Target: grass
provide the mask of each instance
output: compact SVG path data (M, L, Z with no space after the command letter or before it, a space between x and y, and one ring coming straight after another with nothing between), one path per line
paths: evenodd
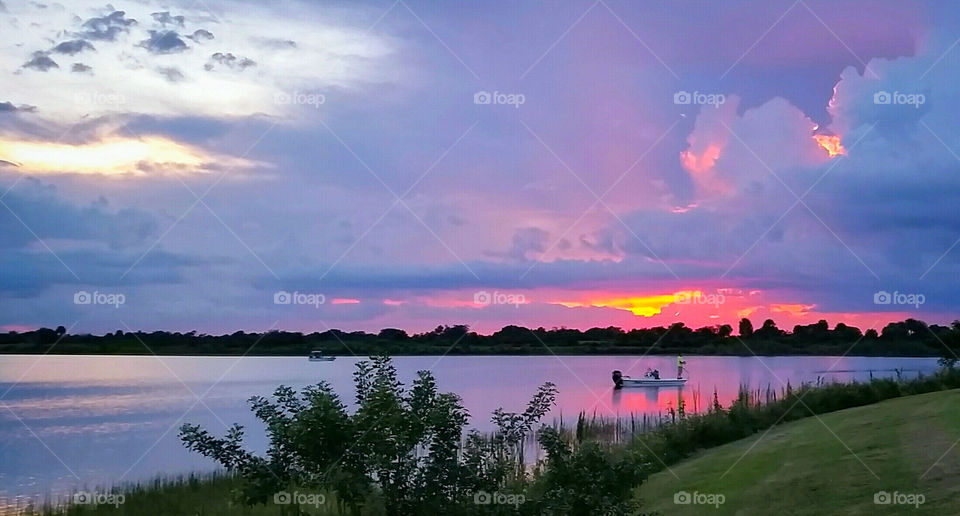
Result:
M299 513L293 505L278 505L271 503L264 505L249 506L235 502L235 491L240 490L240 478L216 474L200 477L159 478L151 482L143 483L117 491L123 494L123 503L119 505L69 505L61 507L46 507L23 513L38 516L277 516L299 515L330 516L339 515L334 497L325 495L325 503L319 507L307 506L300 508Z
M701 452L691 458L653 475L638 489L646 511L657 511L666 515L703 514L789 514L793 515L858 514L960 514L960 484L956 481L960 466L960 447L950 449L960 436L960 389L899 398L804 419L775 427L770 432ZM912 505L875 505L873 496L879 491L922 494L926 501L917 508ZM726 502L716 508L712 506L674 504L674 494L682 490L690 493L723 494Z

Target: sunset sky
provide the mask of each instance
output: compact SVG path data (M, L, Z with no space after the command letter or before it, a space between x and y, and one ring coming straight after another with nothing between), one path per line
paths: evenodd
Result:
M63 325L73 333L137 329L209 332L404 328L411 332L464 323L486 334L508 324L551 327L710 325L771 318L786 328L820 319L874 328L908 316L941 323L960 318L960 87L960 7L943 2L866 3L857 1L643 2L616 0L548 2L424 2L409 0L365 2L172 0L36 2L2 0L0 15L0 328L14 330Z

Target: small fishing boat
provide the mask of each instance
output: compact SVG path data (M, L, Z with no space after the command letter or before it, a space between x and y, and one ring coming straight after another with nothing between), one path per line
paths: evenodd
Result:
M333 361L337 358L334 356L330 356L324 355L322 351L311 351L307 360L312 361Z
M612 374L612 378L616 389L627 387L662 387L683 386L687 380L686 378L660 378L658 373L648 371L643 377L637 378L622 375L621 371L615 370Z

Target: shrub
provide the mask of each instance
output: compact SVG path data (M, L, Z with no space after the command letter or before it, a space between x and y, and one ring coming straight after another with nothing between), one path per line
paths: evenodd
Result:
M378 357L358 363L354 378L358 408L352 415L326 382L306 388L300 393L284 385L276 389L272 399L254 397L249 400L256 417L265 423L270 442L266 456L257 456L243 449L243 428L235 424L223 438L214 437L196 425L184 424L179 435L188 448L213 459L243 479L242 501L250 505L271 501L275 494L293 486L335 493L341 511L359 515L371 499L380 500L389 515L436 514L469 514L479 509L472 496L480 491L495 492L524 487L528 475L523 463L523 441L555 403L557 390L550 382L543 385L522 414L496 410L492 418L498 429L489 440L473 432L463 441L468 415L457 394L439 393L433 375L421 370L409 391L405 391L389 358Z

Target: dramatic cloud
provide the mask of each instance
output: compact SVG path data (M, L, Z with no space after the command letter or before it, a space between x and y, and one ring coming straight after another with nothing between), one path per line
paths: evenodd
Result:
M170 54L182 52L189 48L186 44L175 31L163 30L158 31L150 30L148 39L141 42L140 46L155 54Z
M119 34L128 32L132 26L137 24L136 20L127 18L125 11L114 11L104 16L91 18L83 22L81 29L80 36L86 39L93 40L114 41Z
M207 30L203 29L197 29L190 35L185 36L185 37L194 41L195 42L200 43L205 41L209 41L215 39L214 34Z
M239 58L231 53L221 53L219 52L212 55L209 62L203 66L208 71L214 70L216 64L222 65L232 69L243 70L249 67L256 66L256 62L248 58L242 57Z
M0 40L0 188L55 255L1 207L0 297L10 309L1 324L64 324L72 309L59 304L73 285L129 283L128 325L202 331L333 326L359 330L398 325L414 331L460 322L488 331L506 324L590 327L733 323L738 317L773 318L783 327L825 319L863 325L910 316L941 322L956 318L960 188L960 94L957 90L956 6L929 2L907 6L807 0L806 8L789 12L758 2L683 10L650 2L610 4L617 14L567 3L548 3L517 11L489 2L468 11L443 10L419 0L383 15L388 6L291 0L282 4L222 0L215 9L145 0L107 9L92 0L79 0L57 9L9 3L0 20L12 35ZM323 293L330 303L300 311L273 304L272 294L280 290ZM876 304L874 292L923 292L928 303L920 308ZM474 295L481 292L525 295L517 305L477 305ZM92 314L81 330L116 329L116 322ZM677 301L723 294L725 302L703 305ZM37 177L54 186L56 195L31 191ZM38 57L61 61L62 71L43 63L22 64ZM67 232L53 226L60 219L80 219ZM497 102L523 95L523 104Z
M95 47L90 42L80 39L75 40L65 41L55 46L51 52L73 56L85 50L96 51Z
M151 17L157 22L164 26L169 25L184 27L185 17L180 15L172 17L168 10L163 12L159 12L151 13Z
M58 67L77 72L58 76L57 81L49 81L49 74L23 73L0 84L6 97L15 102L32 103L36 95L45 98L43 116L56 123L117 114L110 104L75 103L74 96L116 95L128 99L131 112L144 115L234 117L260 114L298 118L309 114L295 105L274 101L279 95L308 90L319 93L335 89L347 92L361 85L381 84L397 73L395 65L384 59L396 51L397 41L378 32L366 33L366 27L352 10L323 12L297 1L284 10L268 4L225 4L226 9L215 18L199 3L172 14L152 0L124 4L122 9L103 11L103 5L90 0L81 0L58 9L40 9L30 4L17 5L16 12L0 14L1 21L16 28L17 37L0 39L0 68L54 72ZM275 38L278 29L299 44L278 49L263 42ZM251 70L256 62L257 74L192 73L210 65L223 70ZM178 68L185 78L173 82L168 75L155 73L160 68ZM58 56L83 56L81 66L61 62ZM375 9L357 7L363 18L374 14ZM201 50L190 47L208 46L216 40L217 47ZM210 58L219 50L221 61Z
M25 68L29 68L45 72L51 69L55 69L60 68L58 64L46 54L41 52L35 53L31 59L22 65Z
M0 218L0 225L3 229L0 239L0 248L8 250L26 247L37 237L60 241L87 241L107 244L114 250L142 244L150 237L155 237L158 231L158 225L155 217L145 211L134 208L124 208L111 210L107 201L101 198L87 206L77 206L64 199L53 186L34 180L28 180L19 185L4 198L4 203L19 216L20 220L10 217ZM28 226L31 231L26 231L22 224Z

